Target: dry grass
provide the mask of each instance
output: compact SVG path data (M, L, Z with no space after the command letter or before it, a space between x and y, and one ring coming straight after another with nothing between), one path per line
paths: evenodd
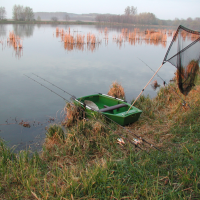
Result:
M141 109L143 112L140 118L136 123L132 124L129 128L136 134L144 138L157 146L162 148L167 147L171 148L170 142L175 136L170 133L175 123L183 123L184 116L193 111L195 107L198 107L200 103L200 85L195 86L193 90L191 90L187 97L187 98L180 92L177 85L177 80L176 82L160 89L156 98L152 99L148 97L143 97L136 102L135 106ZM183 104L182 98L188 104Z
M72 126L79 120L80 116L80 109L72 103L67 103L64 109L65 114L65 118L63 122L62 121L62 125L66 127L70 127Z
M118 81L114 81L110 87L110 88L107 94L116 98L118 98L125 99L125 95L124 88L121 86L122 85L116 82Z

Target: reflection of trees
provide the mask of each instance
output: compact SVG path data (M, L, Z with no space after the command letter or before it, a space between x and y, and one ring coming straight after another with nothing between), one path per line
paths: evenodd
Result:
M6 36L7 28L6 30L6 25L0 25L0 36Z
M15 35L18 35L20 37L29 37L33 35L35 25L31 24L13 24L13 28Z

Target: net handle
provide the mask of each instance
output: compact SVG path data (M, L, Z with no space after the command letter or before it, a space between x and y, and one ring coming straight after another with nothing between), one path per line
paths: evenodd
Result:
M152 77L143 89L137 97L127 112L128 113L137 100L141 95L144 91L151 81L161 68L163 66L163 62L161 65Z

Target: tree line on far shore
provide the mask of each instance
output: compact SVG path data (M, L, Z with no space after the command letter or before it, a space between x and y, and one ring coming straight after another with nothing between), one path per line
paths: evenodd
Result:
M174 20L163 20L156 18L156 16L152 13L146 12L137 14L137 8L132 6L127 6L124 11L124 14L120 15L102 14L98 14L95 19L98 22L120 23L123 23L139 25L157 25L172 26L176 26L181 25L193 28L197 28L200 29L200 18L198 17L197 17L194 19L190 18L184 19L175 18Z
M120 15L108 14L97 14L95 18L95 21L99 22L114 23L122 23L138 25L154 25L175 26L182 25L184 26L196 29L200 29L200 17L196 17L195 19L190 18L184 19L175 18L174 20L164 20L158 19L155 15L155 14L147 12L141 13L138 14L137 9L137 7L131 6L127 6L124 11L124 14ZM15 5L13 6L12 15L12 19L16 21L36 21L34 20L40 21L42 17L38 16L37 15L37 19L34 19L34 13L32 8L19 5ZM6 18L6 12L5 7L0 7L0 20L5 20ZM62 21L63 20L68 21L70 18L68 14L66 13L63 17ZM52 15L51 20L54 21L59 21L58 17Z

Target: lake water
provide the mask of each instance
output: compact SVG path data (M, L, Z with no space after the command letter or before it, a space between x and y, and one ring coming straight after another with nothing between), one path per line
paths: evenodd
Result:
M104 27L80 25L72 25L68 26L64 25L55 26L47 25L0 25L0 119L0 137L7 141L9 146L16 145L16 150L32 147L33 150L41 146L45 135L45 127L49 125L52 119L59 123L62 120L65 101L61 98L25 76L26 75L36 80L65 98L70 100L70 96L54 87L50 84L35 76L33 73L40 76L73 95L79 97L96 93L107 93L112 82L117 81L124 87L127 102L129 102L139 94L154 73L149 66L155 71L159 68L164 58L166 52L171 40L169 35L166 43L148 43L144 40L127 40L125 30L122 34L122 30L128 27L107 27L106 32ZM70 29L70 35L77 39L77 33L81 37L85 36L85 44L66 44L63 39L61 33L56 33L56 27L68 34ZM174 77L175 67L167 63L161 69L158 74L167 82ZM12 41L9 38L9 34L13 32L20 42L23 48L14 48ZM157 94L150 85L145 90L144 94L153 97ZM91 37L95 38L98 43L94 44L87 44L87 35L89 32ZM29 122L31 127L27 128L18 124L22 122ZM163 82L156 75L155 78L161 86ZM140 27L142 33L147 27ZM147 66L140 60L143 60L148 66ZM133 31L133 28L127 30Z

